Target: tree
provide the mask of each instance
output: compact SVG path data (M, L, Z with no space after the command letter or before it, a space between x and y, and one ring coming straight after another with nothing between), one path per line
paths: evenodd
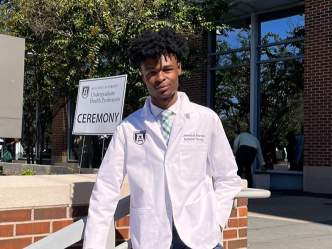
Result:
M43 151L45 133L49 128L56 113L54 104L64 98L63 105L74 99L77 93L79 79L103 77L119 74L128 74L128 79L125 106L125 114L129 114L141 107L146 97L147 93L138 71L131 68L127 55L127 50L133 37L148 28L156 30L164 26L169 26L185 34L197 34L207 30L218 29L222 31L224 27L220 23L220 18L228 9L227 2L220 0L209 0L205 1L187 0L85 0L78 1L69 0L56 1L52 0L2 0L0 7L0 16L4 16L0 26L1 33L26 38L26 53L31 55L26 61L26 71L30 79L25 81L36 93L29 95L25 95L25 103L35 103L39 106L40 112L37 125L41 131L41 160ZM26 129L25 137L30 141L35 136L36 130ZM25 112L25 120L32 115ZM25 147L32 146L28 142ZM29 109L32 113L34 108Z

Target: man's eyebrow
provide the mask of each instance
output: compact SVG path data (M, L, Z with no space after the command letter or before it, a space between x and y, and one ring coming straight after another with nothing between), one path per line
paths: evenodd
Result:
M157 68L153 66L150 67L148 67L144 70L155 70Z
M165 64L167 65L162 65L161 69L162 68L166 68L173 67L173 65L171 64ZM145 69L146 70L157 70L155 66L150 66Z

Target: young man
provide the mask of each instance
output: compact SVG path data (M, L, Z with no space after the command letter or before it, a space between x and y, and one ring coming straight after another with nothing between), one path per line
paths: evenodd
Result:
M131 195L130 200L130 220L131 240L134 249L180 249L184 248L203 249L222 248L218 244L220 237L220 230L228 221L234 197L242 188L241 179L236 175L237 167L232 152L218 116L208 108L192 103L185 94L177 91L181 72L181 60L189 53L185 39L170 29L162 29L158 32L147 31L133 41L129 54L133 66L138 67L150 95L143 108L126 118L117 128L99 171L90 202L89 214L85 234L84 249L105 249L106 239L119 197L121 184L126 174L128 175Z

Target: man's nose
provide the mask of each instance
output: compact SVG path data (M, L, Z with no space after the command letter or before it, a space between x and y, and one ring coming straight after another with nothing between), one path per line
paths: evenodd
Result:
M163 71L161 71L157 73L157 76L156 81L161 83L162 82L165 80L165 75Z

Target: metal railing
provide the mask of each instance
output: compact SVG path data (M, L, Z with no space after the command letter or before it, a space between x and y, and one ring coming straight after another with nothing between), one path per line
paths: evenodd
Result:
M25 249L61 249L66 248L76 243L83 239L84 235L84 230L87 218L86 217L42 239L31 245L24 248ZM270 191L266 190L249 188L244 188L234 199L245 198L255 199L262 198L270 198ZM108 236L106 245L108 249L128 249L132 248L130 239L115 247L115 229L114 222L112 222ZM116 221L126 216L130 213L130 196L127 196L119 201L116 211L114 215L114 221Z

